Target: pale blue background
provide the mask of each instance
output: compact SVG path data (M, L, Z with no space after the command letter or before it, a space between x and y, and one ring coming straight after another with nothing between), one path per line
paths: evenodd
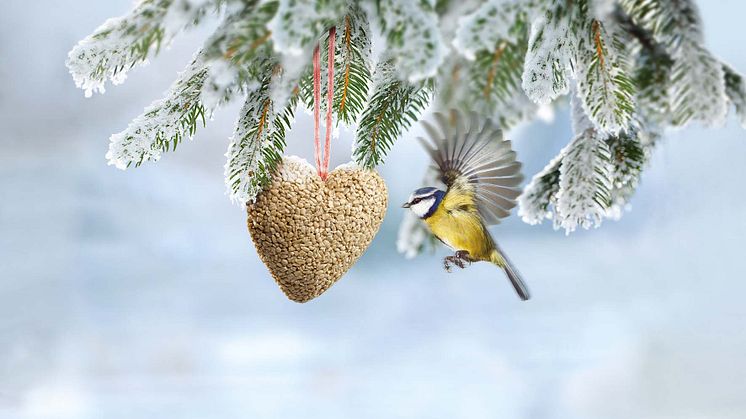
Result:
M223 159L238 105L223 110L197 138L156 164L123 173L105 164L106 141L163 92L206 35L205 31L190 32L147 68L132 72L126 84L88 100L76 89L63 64L68 50L106 18L127 12L131 1L4 1L0 10L0 417L75 419L204 418L420 418L633 419L746 418L746 324L744 239L746 235L746 133L732 118L723 129L706 130L696 127L670 133L658 147L631 209L621 221L568 237L547 225L531 227L514 218L493 231L526 277L535 299L519 303L500 272L486 265L447 276L437 255L406 261L395 253L394 242L402 211L392 204L380 234L350 273L321 298L303 306L286 301L258 260L245 227L245 215L223 193ZM746 73L744 6L742 1L701 1L708 44L714 53ZM530 175L539 170L570 138L566 113L559 113L554 124L536 123L510 133ZM397 144L382 171L389 185L391 203L403 202L427 163L410 134ZM290 136L291 152L310 156L310 119L303 114ZM349 159L349 135L334 143L334 164Z

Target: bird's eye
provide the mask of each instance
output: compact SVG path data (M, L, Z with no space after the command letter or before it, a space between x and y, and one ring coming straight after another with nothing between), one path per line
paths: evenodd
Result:
M421 198L415 198L412 202L412 204L416 204L420 202L421 200Z

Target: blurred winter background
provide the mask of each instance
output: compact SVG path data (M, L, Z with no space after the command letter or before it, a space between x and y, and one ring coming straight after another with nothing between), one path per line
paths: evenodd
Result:
M206 35L205 30L188 33L145 69L133 72L125 85L86 100L63 66L68 50L106 18L129 11L131 0L26 1L4 0L0 12L0 418L20 418L498 418L746 418L746 262L744 242L746 235L746 133L732 118L723 129L706 130L696 127L670 133L657 149L628 215L599 229L566 236L547 225L531 227L514 218L493 230L528 280L534 299L521 304L497 269L479 265L447 276L441 269L440 254L407 261L395 253L396 230L403 215L398 205L416 185L427 161L409 134L397 144L382 172L389 184L391 205L382 230L360 262L326 294L305 306L286 301L257 257L246 230L244 210L228 202L223 185L224 154L238 105L223 110L194 140L156 164L125 172L106 166L107 136L120 130L167 87ZM700 1L710 49L742 72L746 71L744 3L736 0ZM510 132L529 176L539 170L570 138L568 116L560 110L553 122L537 122ZM291 152L310 157L310 117L302 115L290 138ZM350 139L345 133L334 145L334 164L349 159Z

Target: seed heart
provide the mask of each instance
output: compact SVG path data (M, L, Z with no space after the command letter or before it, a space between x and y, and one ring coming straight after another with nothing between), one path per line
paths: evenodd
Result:
M362 169L352 165L343 165L332 171L325 181L321 180L313 166L303 159L291 156L284 158L268 187L258 195L256 202L247 205L248 229L260 257L277 283L288 298L296 302L306 302L320 295L340 279L366 250L379 229L387 208L387 189L384 181L375 171Z

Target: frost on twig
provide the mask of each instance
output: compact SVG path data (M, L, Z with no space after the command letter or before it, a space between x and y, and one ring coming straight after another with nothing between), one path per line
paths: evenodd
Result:
M103 92L107 82L122 83L130 69L144 64L185 29L204 22L210 12L225 19L162 98L154 102L122 132L112 135L107 157L110 164L124 168L156 160L194 133L217 109L238 95L247 98L228 151L225 173L231 199L241 202L251 201L268 180L283 151L286 131L291 125L297 100L312 106L310 66L312 52L317 44L325 57L332 31L337 35L332 58L335 74L331 118L357 127L352 158L366 169L382 164L395 142L434 100L440 109L461 108L483 114L507 129L524 120L537 117L572 86L574 138L544 170L535 176L520 198L520 217L532 224L549 218L566 231L597 226L603 219L616 217L627 207L656 138L668 127L684 126L693 121L713 126L723 123L732 104L741 124L746 128L746 85L741 74L724 64L705 47L701 19L694 0L471 0L460 1L400 0L139 0L128 15L108 20L69 52L67 64L77 86L87 93ZM408 222L410 248L416 247L418 223ZM373 54L372 30L380 32L380 54ZM328 87L327 73L322 71L322 90Z
M472 12L464 16L459 21L459 25L453 43L455 50L470 60L475 60L477 52L485 50L492 50L503 41L508 43L517 44L521 41L525 42L526 27L523 25L519 27L514 26L517 21L531 22L540 8L540 0L487 0Z
M669 87L669 94L672 113L672 124L681 126L685 125L691 120L697 120L708 126L719 126L723 124L728 112L724 71L719 61L712 56L710 52L699 44L686 42L684 49L681 53L674 55L674 62L671 72L671 83Z
M581 29L574 69L577 82L577 93L584 109L589 118L599 130L612 134L617 134L621 131L627 129L634 110L633 100L634 92L634 84L628 75L629 67L625 55L624 45L618 35L608 31L602 22L582 16Z
M746 85L743 76L727 65L723 65L723 69L725 73L726 88L726 92L729 100L734 106L737 116L742 127L746 129Z
M595 130L586 130L575 137L568 147L559 172L559 188L556 198L557 202L556 209L558 216L555 220L555 226L565 229L568 234L578 227L588 228L599 226L610 205L610 193L611 189L610 174L612 170L608 145L600 135Z
M567 153L567 148L565 148L554 158L550 162L544 169L534 176L519 197L518 202L519 205L518 214L524 222L533 225L542 223L544 219L551 219L556 211L556 197L559 190L559 182L560 168L563 159Z
M370 99L360 118L356 132L353 153L354 160L363 167L372 168L381 163L390 149L405 129L418 120L421 114L431 101L433 92L433 82L429 80L412 83L399 79L391 62L382 62L377 65Z
M607 218L618 220L624 211L630 207L629 201L639 185L641 173L649 158L653 139L644 140L640 137L645 134L640 129L634 129L629 132L607 138L612 166L610 174L611 184L610 204L606 214Z
M279 6L274 17L267 26L271 32L275 51L280 54L298 57L303 54L308 55L307 47L313 43L342 17L347 9L347 0L279 0Z
M576 137L543 170L534 177L519 198L519 214L528 224L539 224L545 219L553 219L555 229L563 228L568 234L580 227L585 228L598 227L605 218L618 218L638 184L641 171L648 158L648 148L640 139L641 132L636 128L613 135L605 134L597 130L575 98L573 102L573 127Z
M240 113L234 134L231 140L226 154L225 177L229 196L235 202L245 203L254 201L257 195L269 181L273 172L281 160L285 145L285 136L293 122L295 109L297 102L297 95L293 96L287 104L281 107L276 105L272 98L271 88L275 78L282 77L277 67L268 69L261 87L249 93Z
M417 82L434 76L443 61L446 49L440 33L438 16L434 11L429 1L417 0L380 0L377 5L378 23L386 40L386 58L393 60L393 65L402 81Z
M118 168L125 169L133 165L138 166L147 161L158 161L163 153L174 149L186 138L191 140L200 124L204 126L218 107L230 100L236 89L226 89L217 97L207 103L204 102L206 82L210 71L210 64L207 60L204 49L196 54L192 61L172 85L163 98L155 101L145 109L143 113L132 121L125 130L110 137L109 150L106 155L110 165L114 165ZM230 25L230 16L205 43L206 47L214 44L216 39L222 35ZM231 85L236 83L231 81Z
M175 150L176 146L185 138L191 138L200 122L204 125L207 111L200 101L200 95L208 71L199 52L190 65L181 73L164 98L154 102L145 109L144 113L134 119L124 131L111 136L109 150L106 156L110 164L120 169L125 169L132 165L138 166L146 161L158 161L162 153L170 149Z
M528 97L533 101L539 104L547 104L559 96L566 94L569 90L568 80L570 63L575 53L575 39L570 27L569 12L561 7L547 11L533 22L531 26L528 48L523 69L522 86Z
M124 16L108 19L90 35L81 41L69 52L66 64L77 86L85 91L86 98L94 92L104 93L106 80L110 80L114 84L120 84L126 79L127 73L131 68L145 64L148 58L158 52L163 46L167 46L176 35L199 20L210 7L216 7L220 2L201 0L141 0L133 11Z
M268 65L264 62L272 59L272 43L270 37L271 33L266 27L277 11L277 2L248 2L245 6L227 17L225 22L212 36L205 46L205 59L209 66L208 76L205 82L202 99L206 107L212 107L227 100L238 91L249 92L259 88L262 82L263 70Z
M673 61L667 92L671 114L670 122L674 125L683 126L692 120L697 120L708 126L717 126L723 123L727 114L727 99L725 89L725 75L721 65L704 46L704 38L698 9L692 0L663 1L653 0L621 0L621 6L636 25L651 34L652 38L663 47Z
M358 5L351 5L346 14L336 24L336 37L334 57L334 93L332 105L337 120L349 125L355 124L367 101L372 79L372 47L371 32L365 12ZM313 109L313 73L309 67L299 82L301 100L307 109ZM320 41L320 56L328 57L329 36L327 31ZM327 73L322 70L320 89L324 93L328 87ZM322 101L320 108L322 113L326 113L326 102Z

